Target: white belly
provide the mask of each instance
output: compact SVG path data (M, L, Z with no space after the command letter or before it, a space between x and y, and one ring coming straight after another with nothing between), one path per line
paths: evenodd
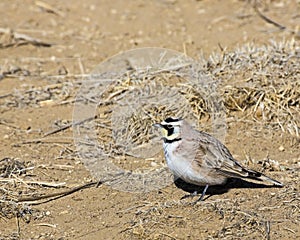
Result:
M207 184L207 179L198 172L195 172L193 168L192 167L192 163L189 159L185 159L179 154L174 155L174 151L177 147L179 143L180 142L175 142L171 144L164 143L164 148L167 164L169 168L175 176L176 178L180 178L186 182L202 186Z

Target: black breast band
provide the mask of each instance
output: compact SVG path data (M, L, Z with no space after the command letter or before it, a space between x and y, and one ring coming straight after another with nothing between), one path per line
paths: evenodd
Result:
M171 143L176 142L182 140L182 138L176 138L171 140L164 138L163 141L164 139L164 143Z

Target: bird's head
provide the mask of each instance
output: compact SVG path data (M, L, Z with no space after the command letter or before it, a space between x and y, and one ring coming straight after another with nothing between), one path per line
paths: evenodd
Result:
M183 123L183 119L177 118L169 117L160 123L154 124L155 127L159 127L161 131L162 136L164 141L171 142L179 140L181 140L181 128Z

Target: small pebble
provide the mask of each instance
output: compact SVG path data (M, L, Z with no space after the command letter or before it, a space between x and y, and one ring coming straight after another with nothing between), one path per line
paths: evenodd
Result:
M157 163L156 162L152 162L150 163L151 167L156 167L157 165Z
M286 149L281 145L279 148L279 151L282 152Z

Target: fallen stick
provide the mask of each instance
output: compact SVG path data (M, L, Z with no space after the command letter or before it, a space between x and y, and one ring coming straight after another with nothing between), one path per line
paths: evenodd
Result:
M61 11L46 3L41 1L35 1L35 5L39 7L47 12L55 14L62 17L65 17L65 14Z
M76 192L80 190L88 188L93 187L93 186L98 187L106 182L113 181L117 179L117 176L121 176L125 174L127 174L123 172L121 172L117 174L116 175L114 178L96 181L84 184L67 190L49 194L46 195L36 196L25 197L17 199L16 202L20 203L21 202L25 202L30 205L37 205L52 201L58 199ZM46 200L44 201L39 201L41 200Z
M10 35L13 40L15 40L15 42L13 42L5 44L0 44L0 48L5 48L27 44L31 44L37 46L47 47L51 47L53 44L48 43L36 38L31 37L25 34L18 33L8 28L0 28L0 33Z
M257 6L254 6L254 9L259 16L260 17L265 21L270 24L271 24L275 26L281 30L283 30L287 29L286 27L276 22L262 14L258 9Z
M55 197L55 199L60 198L69 195L82 189L88 188L94 186L101 185L102 183L103 182L96 181L94 182L92 182L81 185L64 191L53 193L45 195L37 196L33 196L20 198L15 202L32 202L40 200L47 199ZM32 205L36 205L41 204L39 203L32 203ZM50 199L53 200L55 200L54 199ZM40 202L42 203L44 202Z
M27 184L34 185L39 185L49 187L58 188L63 186L67 183L64 182L60 183L55 183L40 181L36 181L22 180L15 178L12 178L8 179L0 179L0 182L15 182Z
M95 117L97 116L92 116L94 117L90 117L86 119L79 121L75 123L71 123L58 129L53 130L49 132L45 133L43 137L44 137L60 132L72 127L75 126L79 125L88 121L90 121L97 118Z

